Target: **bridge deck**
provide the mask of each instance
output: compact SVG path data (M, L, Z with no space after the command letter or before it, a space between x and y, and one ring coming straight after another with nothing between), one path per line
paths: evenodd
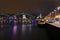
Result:
M54 22L56 23L47 23L50 24L56 27L60 28L60 23Z

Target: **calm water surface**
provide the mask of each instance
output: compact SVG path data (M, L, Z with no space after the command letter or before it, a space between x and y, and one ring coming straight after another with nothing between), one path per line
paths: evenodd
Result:
M13 25L0 25L0 40L48 40L46 30L45 28L37 28L39 27L32 25L34 24L24 24L20 25L22 24L16 25L17 24Z

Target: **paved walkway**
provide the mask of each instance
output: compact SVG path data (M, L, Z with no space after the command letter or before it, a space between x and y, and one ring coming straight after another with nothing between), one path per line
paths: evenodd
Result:
M47 23L50 24L59 28L60 28L60 23L57 22L53 23Z

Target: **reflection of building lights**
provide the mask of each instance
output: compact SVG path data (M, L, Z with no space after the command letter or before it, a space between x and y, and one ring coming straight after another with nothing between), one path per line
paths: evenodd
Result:
M14 25L13 30L13 34L16 34L17 30L17 25Z
M25 32L26 28L26 25L23 24L22 27L22 32Z
M13 29L13 33L12 40L16 40L16 35L17 37L16 33L17 35L17 25L14 25Z

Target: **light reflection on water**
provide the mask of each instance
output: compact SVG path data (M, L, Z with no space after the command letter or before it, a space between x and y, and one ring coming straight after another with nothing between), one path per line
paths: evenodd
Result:
M25 32L26 28L26 25L23 24L22 27L22 32Z
M25 32L26 30L31 31L32 24L31 26L31 24L25 25L27 24L22 24L22 32Z
M12 40L16 40L17 38L16 39L17 35L17 25L14 25L13 28L13 33Z
M27 26L30 33L32 26L32 24L28 24Z
M31 26L31 24L28 25L24 24L23 24L18 27L23 27L21 28L16 28L19 26L15 25L13 27L13 33L12 40L16 40L17 38L17 36L18 32L17 34L18 29L22 29L20 30L21 32L21 36L20 34L21 38L22 39L23 39L26 33L27 35L27 33L30 34L32 24Z
M17 25L14 25L13 30L13 34L16 34L17 30Z
M12 40L10 39L15 40L19 40L17 39L24 40L33 40L40 39L44 39L45 38L45 29L43 28L37 28L31 24L26 24L18 25L14 24L16 25L7 25L9 26L5 25L0 25L0 27L2 27L0 30L0 37L3 37L0 39L6 40L4 39L8 40ZM38 36L39 36L39 37L38 38ZM43 38L43 37L44 37L44 38Z

